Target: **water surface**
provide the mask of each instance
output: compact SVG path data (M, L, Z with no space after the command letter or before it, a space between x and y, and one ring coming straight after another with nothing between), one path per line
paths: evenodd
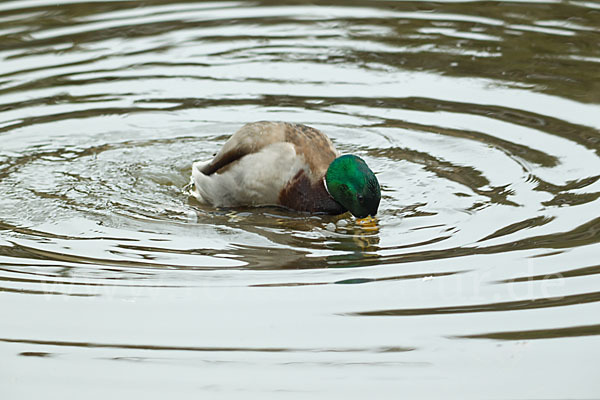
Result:
M82 395L100 399L117 392L150 399L171 396L218 398L363 398L367 396L421 398L595 398L599 396L600 317L600 8L596 2L394 2L386 1L322 2L318 5L270 2L102 1L98 2L30 0L0 3L0 392L5 399ZM376 231L364 229L350 216L313 216L272 208L225 210L202 207L185 193L192 161L209 159L241 124L258 120L280 120L307 124L327 132L341 152L361 155L378 175L383 195Z

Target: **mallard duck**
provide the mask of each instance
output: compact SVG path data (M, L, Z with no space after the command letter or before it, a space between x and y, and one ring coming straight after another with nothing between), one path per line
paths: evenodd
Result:
M350 211L357 219L377 214L381 196L379 182L364 160L354 155L340 156L330 139L319 130L305 125L280 122L256 122L246 124L233 135L211 161L192 163L191 194L201 203L219 207L257 206L270 205L280 206L295 210L315 213L340 214Z

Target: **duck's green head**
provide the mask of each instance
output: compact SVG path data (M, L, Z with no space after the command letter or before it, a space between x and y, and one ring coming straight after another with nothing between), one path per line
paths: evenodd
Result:
M364 218L370 215L374 217L377 212L381 197L379 182L373 172L361 158L353 155L344 155L337 158L329 165L325 178L327 189L332 198L352 213L356 218Z

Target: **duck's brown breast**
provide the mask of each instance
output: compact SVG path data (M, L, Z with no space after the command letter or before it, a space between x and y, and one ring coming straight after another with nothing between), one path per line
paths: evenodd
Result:
M281 206L300 211L325 213L334 215L341 214L348 211L330 196L325 187L322 179L313 183L308 177L304 170L300 170L281 191L279 195L279 202Z

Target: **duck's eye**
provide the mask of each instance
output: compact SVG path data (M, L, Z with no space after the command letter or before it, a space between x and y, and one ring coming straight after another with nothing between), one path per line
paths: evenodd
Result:
M364 196L360 194L357 194L357 200L361 203L365 202L364 201Z

